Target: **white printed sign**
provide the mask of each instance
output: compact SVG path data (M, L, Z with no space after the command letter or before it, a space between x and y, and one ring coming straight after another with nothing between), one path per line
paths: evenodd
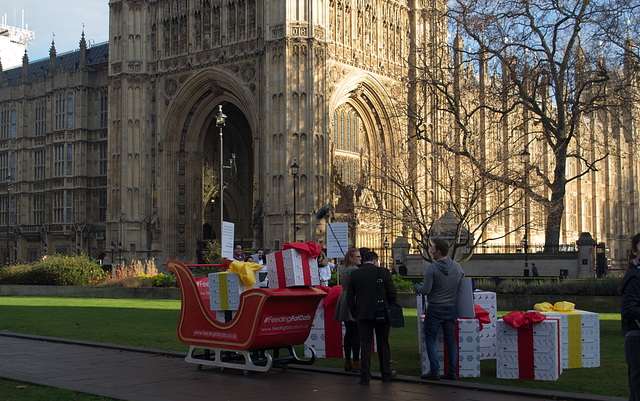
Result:
M344 222L345 223L327 223L326 233L327 231L327 258L344 258L344 255L348 249L348 223Z
M235 227L234 223L223 221L223 229L221 245L221 253L222 257L229 259L233 259L234 243L234 231Z

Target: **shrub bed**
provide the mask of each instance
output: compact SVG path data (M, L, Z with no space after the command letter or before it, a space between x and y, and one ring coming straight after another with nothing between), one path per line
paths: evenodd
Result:
M618 288L621 278L619 277L607 277L598 279L567 279L545 280L532 280L512 279L502 280L497 287L493 280L485 279L476 280L474 284L476 289L495 292L501 294L525 294L530 295L535 294L558 295L576 295L599 296L614 296L619 295Z
M47 258L43 261L26 264L19 264L2 267L0 270L0 283L5 284L40 285L71 286L89 286L96 285L105 281L107 276L100 264L84 255L65 256L63 255L56 255Z

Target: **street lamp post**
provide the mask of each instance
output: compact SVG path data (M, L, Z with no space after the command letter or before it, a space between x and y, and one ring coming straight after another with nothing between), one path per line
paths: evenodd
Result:
M121 255L122 253L122 245L119 241L118 245L118 249L119 255L118 263L121 263L122 261Z
M525 231L524 236L522 241L524 252L524 276L528 278L530 274L528 262L529 236L529 207L528 196L526 192L529 185L529 170L530 154L526 145L525 146L523 152L521 153L522 159L524 166L524 186L523 190L524 194L524 227Z
M9 265L11 261L10 237L9 232L10 234L10 207L11 187L13 180L13 178L10 171L6 178L7 184L7 191L6 214L6 219L7 237L6 242L7 240L6 247L6 265Z
M115 241L114 243L113 241L110 246L111 254L111 260L112 266L114 263L114 253L116 245Z
M385 266L388 270L388 258L387 254L389 246L390 245L388 241L387 237L385 237L385 242L384 240L383 244L385 251Z
M216 115L216 125L219 129L219 169L220 187L219 191L220 205L220 241L222 241L223 228L224 214L223 202L224 192L224 167L223 144L223 128L226 124L226 120L227 116L222 112L222 105L219 105L219 109Z
M293 176L293 242L296 242L296 236L298 228L297 225L297 211L296 207L297 203L297 192L296 183L298 175L299 170L299 166L297 163L296 159L294 159L293 163L290 167L291 171L291 175Z

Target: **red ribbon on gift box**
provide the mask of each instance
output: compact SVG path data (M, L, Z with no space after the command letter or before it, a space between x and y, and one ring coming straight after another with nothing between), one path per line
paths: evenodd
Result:
M483 328L483 324L490 324L491 322L490 315L488 311L478 305L474 305L475 315L475 319L479 319L479 330L481 331Z
M342 286L334 286L328 291L328 295L323 299L322 304L324 311L325 346L327 358L343 358L343 347L342 322L337 322L333 320L339 296L342 290Z
M448 348L445 342L444 345L444 371L445 375L448 374L449 365L448 364ZM459 358L459 321L456 321L455 328L454 336L457 349L458 349L458 360ZM458 362L456 366L456 377L460 377L459 376L460 363ZM443 342L444 340L444 332L443 334Z
M519 379L535 379L535 374L533 350L533 325L546 319L546 316L538 312L528 312L514 311L502 317L503 321L508 324L517 329L518 343L518 357Z
M293 249L298 250L301 254L301 260L303 267L303 273L304 281L305 285L311 285L311 278L309 266L309 257L316 259L320 254L322 250L322 245L309 241L305 243L296 242L292 243L285 243L282 247L282 251ZM276 259L278 262L278 255L276 252ZM282 261L281 253L280 255L280 261ZM280 285L280 279L279 282Z
M309 241L305 243L296 242L292 243L284 243L282 247L282 251L290 249L295 249L300 251L300 252L309 254L309 256L313 258L317 258L320 254L322 250L322 245L316 243Z

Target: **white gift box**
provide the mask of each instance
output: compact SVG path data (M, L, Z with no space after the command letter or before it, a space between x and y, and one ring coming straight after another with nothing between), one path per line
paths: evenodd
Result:
M317 358L342 358L343 354L342 341L343 341L345 329L341 322L333 322L333 315L329 316L325 316L325 310L321 302L316 311L311 327L309 336L304 343L304 353L305 357L310 358L312 355L310 349L314 349ZM340 325L340 337L331 339L336 342L338 350L334 349L328 350L326 341L327 337L325 327L325 318L330 319L332 323Z
M479 333L479 321L476 319L458 319L457 323L458 333L457 344L458 342L458 361L457 372L458 377L480 377L480 356ZM427 354L426 347L423 337L422 329L425 315L421 315L419 319L418 329L419 333L419 341L421 365L422 373L428 373L430 369L430 362ZM441 375L445 375L445 346L442 328L440 327L436 341Z
M244 288L244 287L240 285L240 280L238 274L234 273L220 272L222 273L209 273L209 285L210 307L211 310L237 310L240 302L240 295Z
M477 290L473 292L474 304L479 306L489 312L490 323L485 323L480 331L480 339L481 359L496 359L496 333L497 311L497 297L495 292Z
M575 310L571 312L540 312L551 318L556 318L561 321L561 346L563 354L562 367L565 369L571 368L600 367L600 341L599 314L597 313L580 310Z
M274 252L267 254L267 264L269 288L277 288L299 286L311 286L320 284L317 259L309 257L310 256L295 249L289 249L282 251Z
M529 329L519 329L532 331L532 348L530 352L519 352L519 330L506 323L501 318L497 323L497 357L496 365L498 378L507 379L514 379L525 378L520 370L521 364L533 370L533 379L553 381L557 380L562 371L560 343L560 324L558 320L549 318L539 323L533 323Z

